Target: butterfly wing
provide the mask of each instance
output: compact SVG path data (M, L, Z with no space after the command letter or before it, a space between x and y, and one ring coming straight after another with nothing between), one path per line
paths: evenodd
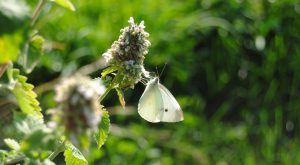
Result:
M167 88L160 84L158 84L158 85L162 100L163 100L163 109L160 110L159 116L159 120L165 122L175 122L182 121L183 119L183 114L179 104L178 103L174 97Z
M163 107L163 101L161 93L159 89L158 83L159 82L155 80L151 80L148 84L146 88L139 101L138 108L138 113L139 113L141 117L150 122L155 122L153 123L160 122L160 112Z

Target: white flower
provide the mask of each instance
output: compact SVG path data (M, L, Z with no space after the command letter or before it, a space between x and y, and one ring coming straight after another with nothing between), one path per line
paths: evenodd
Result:
M144 23L144 21L141 21L139 25L140 28L143 29L145 28Z
M117 73L122 75L124 81L121 82L120 87L126 87L130 86L133 87L135 83L139 82L142 78L142 76L148 77L149 72L145 71L143 66L143 62L147 53L148 53L148 49L151 44L148 38L150 34L144 31L145 28L144 21L141 21L140 24L135 24L133 17L130 17L129 22L128 20L129 25L121 30L121 34L117 41L113 42L111 48L105 53L103 55L107 62L112 66L116 68L120 68Z
M108 51L104 53L103 56L105 58L106 62L108 62L112 59L112 55L111 55L110 51Z
M132 25L134 25L134 21L133 17L130 17L129 21L127 22L130 23Z

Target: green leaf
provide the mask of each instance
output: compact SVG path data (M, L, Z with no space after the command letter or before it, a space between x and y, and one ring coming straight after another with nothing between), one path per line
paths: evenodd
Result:
M20 146L18 142L13 139L7 138L8 139L4 139L5 144L10 148L13 150L18 151L20 148Z
M19 48L22 41L22 36L20 32L16 32L11 35L6 34L1 36L0 37L0 56L1 56L0 60L0 64L9 62L10 61L15 61L17 58L20 50Z
M65 159L66 165L87 165L88 163L84 156L82 154L76 147L69 143L67 144L66 145L66 150L64 152Z
M8 154L6 150L1 150L0 148L0 165L4 164L4 163L6 160L7 154Z
M123 108L124 109L125 109L125 105L126 103L124 97L123 91L119 88L115 88L117 92L119 99L119 101L121 105Z
M98 149L100 149L105 142L107 138L109 132L110 122L109 115L107 111L103 109L102 114L103 112L101 121L99 125L99 129L97 133L95 135L96 140Z
M49 0L52 1L61 6L72 11L75 11L75 8L73 4L68 0Z
M106 69L102 71L101 76L101 78L105 78L106 76L107 75L117 70L119 68L115 67L110 67L106 68Z
M51 151L55 149L57 140L54 133L48 129L48 130L41 129L35 131L30 134L25 136L24 140L22 141L20 145L21 147L21 151L25 153L28 157L36 157L36 155L44 155L43 152L47 151Z
M12 69L10 68L8 72L10 79L11 77L10 81L12 85L12 92L16 98L21 110L26 114L29 115L35 116L41 119L43 118L43 116L41 112L41 107L40 109L39 103L36 99L37 96L33 89L34 86L28 83L26 83L27 78L26 77L19 74L19 70L17 69Z
M17 130L19 132L24 136L32 133L38 130L44 130L48 129L44 123L43 120L38 118L34 116L30 116L20 112L15 112L14 115L14 123Z
M43 37L39 35L35 35L27 45L26 44L26 49L22 54L19 59L19 63L24 67L26 73L30 73L38 63L40 59L44 52L43 49L44 39Z

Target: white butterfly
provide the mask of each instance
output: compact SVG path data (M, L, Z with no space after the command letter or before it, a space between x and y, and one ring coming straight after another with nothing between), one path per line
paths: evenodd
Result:
M159 83L159 78L155 77L148 82L146 88L139 101L138 108L138 113L139 113L141 117L150 122L156 123L157 122L175 122L182 121L183 119L183 113L180 107L180 106L174 97L169 91L168 89Z

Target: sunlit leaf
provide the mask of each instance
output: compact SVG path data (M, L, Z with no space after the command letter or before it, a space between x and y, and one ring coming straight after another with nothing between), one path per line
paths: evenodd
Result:
M106 76L107 75L117 70L117 67L110 67L106 68L106 69L102 71L101 76L101 78L105 78Z
M126 103L124 97L123 91L119 88L115 88L117 92L119 99L119 101L121 105L123 108L124 109L125 109L125 105Z
M72 1L66 0L49 0L52 1L63 7L72 11L75 11L75 7L74 6L71 2Z
M22 37L20 33L21 32L15 32L15 33L10 35L8 34L7 34L0 36L0 64L9 62L10 61L15 61L17 58L19 54L19 48L22 41Z
M96 140L98 149L100 149L105 142L107 138L109 132L110 122L109 115L107 111L105 110L102 111L103 115L102 113L102 118L100 123L98 132L95 135Z
M66 145L66 150L64 151L65 161L67 165L87 165L88 163L84 156L82 154L76 147L69 143L69 144Z
M17 151L20 149L20 146L18 142L13 139L7 138L8 139L4 139L5 144L10 148Z
M12 93L13 93L17 100L21 110L26 114L38 117L38 118L42 119L43 117L39 103L36 98L37 96L33 89L34 86L28 83L26 83L27 78L26 77L19 74L19 70L17 69L10 69L9 73L12 73L12 76L10 81L13 83Z

